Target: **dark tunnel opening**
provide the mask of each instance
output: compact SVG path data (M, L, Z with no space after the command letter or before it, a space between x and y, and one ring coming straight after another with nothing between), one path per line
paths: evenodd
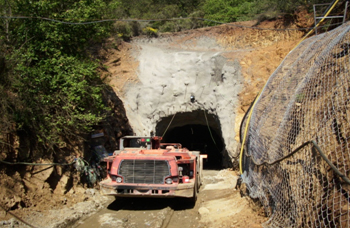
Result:
M167 143L181 143L183 146L192 151L200 151L201 154L207 154L209 158L204 160L204 169L223 169L223 159L228 156L223 155L226 153L225 147L221 133L221 127L217 116L206 113L202 110L184 113L177 113L175 117L171 116L163 118L157 125L156 131L157 135L162 135L164 134L162 142Z
M216 132L211 129L211 132L213 136L212 140L208 127L204 125L185 125L185 126L173 128L167 132L162 141L163 142L178 142L182 144L182 146L192 151L199 151L203 154L208 154L208 159L204 163L204 169L221 169L222 159L221 151L223 150L223 146L220 137L216 133Z

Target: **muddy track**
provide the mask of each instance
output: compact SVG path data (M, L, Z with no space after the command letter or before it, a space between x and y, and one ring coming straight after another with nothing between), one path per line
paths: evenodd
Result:
M246 197L242 198L240 192L235 188L238 177L236 172L227 169L222 171L214 170L204 170L204 180L197 196L197 200L194 204L190 199L182 198L125 198L111 199L102 210L86 219L77 223L74 228L90 228L94 227L109 228L114 227L137 228L151 227L154 228L185 228L224 227L261 227L261 223L267 219L259 216L257 211L252 210Z
M189 199L183 198L124 198L111 199L104 209L87 219L78 223L75 227L85 227L89 228L96 227L102 227L106 228L113 227L131 227L129 228L153 227L164 228L179 227L179 223L184 228L197 227L199 220L198 210L201 199L201 193L199 193L198 198L195 204Z

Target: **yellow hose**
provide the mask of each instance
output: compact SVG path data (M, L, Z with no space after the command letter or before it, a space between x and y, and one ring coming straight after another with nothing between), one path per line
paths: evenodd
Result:
M304 40L317 28L320 24L321 23L324 21L325 17L327 17L331 11L332 11L335 6L339 1L340 0L336 0L334 3L324 16L317 25L304 36L297 44L292 50L292 51Z
M253 106L251 107L249 115L247 121L243 138L240 153L240 158L239 165L240 173L243 174L242 160L243 156L244 145L245 143L247 132L250 122L251 115L255 105L260 96L262 91L260 92L259 92L257 97L254 102ZM329 14L333 9L335 6L339 1L340 0L336 0L334 3L317 25L305 35L291 51L292 51L304 40L317 28ZM265 85L263 88L265 88L266 84Z
M261 92L260 91L257 95L257 96L250 110L245 128L244 136L242 142L240 154L240 160L239 165L240 169L240 173L243 174L242 162L244 146L246 138L248 128L250 121L250 117L251 119L252 112L257 101L260 96Z

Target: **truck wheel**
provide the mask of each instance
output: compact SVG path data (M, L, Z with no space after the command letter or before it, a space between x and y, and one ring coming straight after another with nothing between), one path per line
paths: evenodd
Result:
M192 196L191 201L194 205L197 199L197 188L198 190L197 185L196 183L193 190L193 198Z
M199 182L200 178L201 177L197 178L197 183L196 184L197 188L197 192L198 194L201 186L201 182L200 180ZM201 174L196 174L199 175Z
M191 201L194 205L197 199L198 187L198 177L196 177L196 181L194 185L193 194L192 199L191 197Z

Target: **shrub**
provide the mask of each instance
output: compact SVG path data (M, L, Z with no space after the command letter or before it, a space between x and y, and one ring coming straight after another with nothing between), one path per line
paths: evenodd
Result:
M121 21L117 21L113 26L113 31L118 37L123 39L125 41L129 41L133 34L132 33L132 26L127 22Z

